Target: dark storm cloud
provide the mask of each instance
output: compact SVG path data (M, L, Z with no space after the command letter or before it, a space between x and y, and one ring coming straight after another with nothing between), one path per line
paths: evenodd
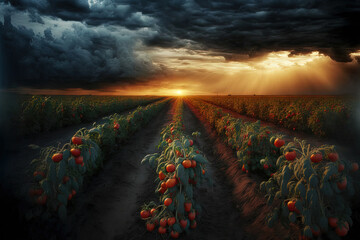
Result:
M241 61L249 57L257 57L272 51L290 50L290 56L318 51L329 56L334 60L340 62L353 61L348 54L360 49L360 38L357 32L360 27L360 1L308 0L221 0L206 1L202 0L160 0L156 1L138 0L101 0L97 1L77 0L12 0L7 2L19 12L26 12L32 22L42 23L45 16L64 21L77 21L80 25L73 31L64 32L61 38L53 37L51 26L44 32L44 36L38 36L26 27L1 26L4 46L14 72L21 67L23 73L17 75L17 79L32 84L37 81L43 85L43 79L51 79L52 83L71 81L80 84L87 79L91 82L102 81L113 81L137 78L157 71L151 61L137 58L134 52L134 42L139 41L150 47L178 48L183 47L194 50L210 50L216 55L223 55L226 60ZM111 31L116 32L116 27L120 27L133 31L145 28L153 34L135 34L129 38L124 38L122 33L111 34ZM92 29L103 25L109 30L98 33Z
M59 39L54 37L50 28L44 29L44 37L24 27L17 28L12 25L10 16L6 16L3 24L0 23L0 32L3 38L4 50L10 74L9 79L18 79L8 83L9 88L17 85L37 87L41 88L78 87L89 89L98 87L99 81L103 84L108 84L114 82L126 82L130 80L135 82L139 79L144 78L152 74L156 69L148 59L137 56L133 49L136 39L131 36L116 36L111 31L106 28L97 29L96 31L80 23L72 25L72 29L64 31Z

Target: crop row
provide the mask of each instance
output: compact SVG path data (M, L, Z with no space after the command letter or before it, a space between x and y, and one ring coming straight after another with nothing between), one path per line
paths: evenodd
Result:
M351 104L351 100L338 97L321 97L317 96L311 97L271 97L267 96L257 97L223 96L221 97L202 97L202 99L220 106L234 111L240 114L270 122L287 128L296 131L302 131L312 133L321 136L333 136L339 134L337 126L350 126L351 120L353 116ZM352 129L342 129L343 135L350 133L343 131Z
M103 166L103 161L107 157L117 148L118 144L131 136L135 131L139 130L153 118L156 116L169 100L165 99L148 105L145 107L139 107L134 111L127 115L114 114L108 117L104 118L104 123L95 125L92 129L83 128L76 132L69 143L67 143L62 146L45 148L40 151L40 157L32 161L34 181L30 190L30 195L34 205L27 215L29 219L41 215L45 219L57 214L64 221L67 215L67 207L69 203L82 186L85 178L91 176Z
M23 134L32 134L71 125L78 124L82 122L90 122L95 120L104 115L123 111L127 109L133 108L139 105L145 105L160 99L159 98L151 97L117 97L95 96L33 96L23 102L20 112L16 114L16 118L15 120L17 129Z
M270 128L260 126L260 122L250 123L232 117L228 114L224 114L221 109L211 104L199 100L189 99L190 103L199 111L216 130L218 134L236 153L238 159L239 167L244 174L252 172L261 176L264 180L259 187L267 199L267 203L273 207L273 211L269 213L265 220L268 226L272 227L278 221L284 226L288 228L294 223L302 229L301 238L306 239L315 238L323 234L335 240L338 236L345 236L352 224L350 202L356 191L351 174L358 170L358 164L339 158L334 146L312 147L304 141L296 139L292 142L285 143L281 136L272 132Z
M201 212L201 207L194 197L194 193L198 184L208 180L208 175L206 171L206 166L208 162L201 152L197 149L190 137L184 134L184 127L182 118L183 108L183 99L178 99L176 103L174 116L172 122L162 130L161 137L159 145L160 153L151 154L146 156L141 163L147 163L151 168L155 170L158 177L156 181L158 185L155 191L160 195L158 204L153 201L142 206L140 214L142 219L146 220L146 229L151 232L159 225L157 229L159 234L165 236L169 233L171 238L178 238L182 232L188 232L192 229L196 228L197 224L196 220L198 219ZM196 132L192 134L195 137L200 133Z

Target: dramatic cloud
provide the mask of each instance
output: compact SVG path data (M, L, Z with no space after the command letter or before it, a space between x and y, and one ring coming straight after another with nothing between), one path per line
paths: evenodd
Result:
M269 66L276 66L269 62L263 62L274 54L287 54L288 61L299 63L301 57L305 62L315 53L324 58L328 56L340 66L346 66L339 63L351 63L352 68L357 68L352 61L358 61L359 57L351 55L360 49L360 39L356 32L360 27L360 1L310 0L231 0L226 1L180 0L137 1L129 0L10 0L0 4L0 20L1 48L4 58L8 59L4 67L8 81L2 84L8 87L24 86L31 87L55 88L80 87L88 89L96 88L101 84L106 85L140 83L178 76L179 70L194 74L206 71L220 77L219 69L227 71L236 65L235 69L243 71L244 76L249 69L261 70L265 63ZM194 65L193 59L200 60ZM278 62L277 66L286 67ZM346 74L348 67L343 67Z

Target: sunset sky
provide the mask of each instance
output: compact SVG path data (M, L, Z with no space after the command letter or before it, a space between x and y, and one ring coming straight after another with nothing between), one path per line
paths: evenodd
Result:
M98 94L125 95L149 94L169 95L194 94L338 94L359 92L360 86L360 38L357 32L360 27L360 1L345 1L273 0L253 1L249 0L225 1L167 0L151 1L111 0L18 0L0 2L0 91L40 94Z

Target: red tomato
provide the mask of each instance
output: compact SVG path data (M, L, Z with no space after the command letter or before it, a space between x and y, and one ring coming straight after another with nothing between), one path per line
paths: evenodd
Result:
M295 211L295 205L296 201L289 201L287 204L287 206L290 212L291 210L291 212Z
M57 163L61 161L63 158L63 154L61 153L57 153L53 155L52 158L53 162Z
M80 156L81 154L81 150L79 149L72 148L70 151L73 156L76 157Z
M47 195L41 195L43 196L39 196L37 199L37 203L40 205L45 205L47 200Z
M285 143L285 141L279 138L277 138L274 142L275 147L279 148L283 146Z
M196 220L193 220L191 223L190 228L195 229L197 226Z
M78 137L72 137L72 143L76 145L81 145L82 143L82 138Z
M194 168L196 167L197 163L195 160L191 160L191 167Z
M164 194L166 190L165 188L160 188L159 191L159 193Z
M69 202L72 198L74 196L70 193L68 197Z
M193 140L189 140L190 146L193 146Z
M188 221L184 219L182 219L181 221L180 219L180 224L183 229L185 229L188 223Z
M351 171L353 172L358 171L359 167L358 163L352 163L352 167Z
M160 220L160 226L165 227L166 227L167 223L167 218L163 218L161 219Z
M337 225L338 219L334 217L329 217L328 220L329 225L334 228L338 226Z
M190 202L186 202L185 204L184 202L184 207L186 212L190 212L192 205L192 203Z
M322 161L322 154L318 153L314 153L316 154L312 154L310 158L311 162L316 163L318 163Z
M173 164L168 164L166 167L166 171L170 173L175 171L175 165Z
M338 172L340 172L344 171L345 167L343 163L342 165L341 162L338 166Z
M336 234L341 237L342 237L346 236L349 230L349 226L347 222L346 222L340 226L337 226L335 230Z
M150 216L150 212L147 210L142 210L140 213L141 218L144 219L148 218Z
M171 217L167 219L167 224L170 226L172 226L174 223L175 225L176 219L175 217Z
M75 158L75 163L78 164L83 164L83 156L80 156Z
M183 161L182 164L184 167L185 168L190 168L191 166L191 161L187 159Z
M197 149L196 153L199 154L199 151Z
M179 233L174 231L171 232L171 237L174 238L178 238L179 237Z
M191 221L195 219L196 215L194 211L192 213L191 211L188 215L189 220Z
M292 152L288 152L285 154L285 158L289 161L291 161L295 160L296 156L296 152L294 151L290 151Z
M164 201L164 205L167 206L169 206L172 202L172 198L166 198Z
M171 188L175 186L176 184L176 179L168 179L166 182L166 186L167 188Z
M328 157L331 162L336 162L337 161L339 157L337 153L330 153L329 152Z
M264 164L263 166L264 170L268 170L269 169L269 165L268 164Z
M250 138L247 145L250 147L252 144L251 140Z
M205 170L203 168L202 172L203 176L205 174Z
M312 227L311 229L313 236L317 237L318 236L322 233L321 232L319 228L316 232Z
M70 180L69 176L64 176L63 179L63 183L65 184Z
M338 188L341 190L345 190L347 185L347 180L345 177L342 181L338 182L337 183Z
M45 176L44 172L40 171L35 171L33 175L35 177L39 175L41 175L42 177L46 177Z
M245 172L246 172L246 169L244 164L242 167L242 171Z
M151 231L150 232L154 230L155 226L155 224L153 223L148 222L147 224L146 222L146 224L147 231Z
M154 208L153 207L150 211L151 216L155 216L156 214L156 209Z
M167 229L161 226L160 226L158 230L159 234L165 234Z
M117 122L115 125L114 123L114 129L118 130L120 126Z
M164 180L166 176L161 170L159 173L159 178L160 180Z

